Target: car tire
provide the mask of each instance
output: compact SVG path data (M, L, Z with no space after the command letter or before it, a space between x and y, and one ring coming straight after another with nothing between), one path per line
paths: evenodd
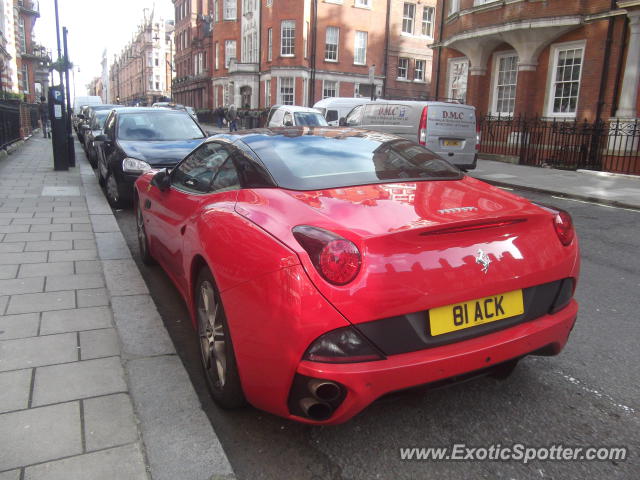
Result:
M139 203L139 199L136 197L134 205L136 217L136 229L140 254L142 262L146 265L155 265L156 261L150 253L148 239L144 223L144 218L142 213L142 209Z
M212 275L209 269L205 267L199 273L195 288L195 308L197 319L197 331L203 369L208 386L214 401L223 408L230 409L242 407L247 403L242 389L232 342L224 309Z
M106 196L108 201L112 208L119 209L126 207L128 203L127 200L126 193L123 187L117 180L113 172L110 169L105 180L105 186Z
M505 380L510 377L516 368L520 359L517 358L512 360L508 361L496 366L493 370L489 376L492 378L499 380Z

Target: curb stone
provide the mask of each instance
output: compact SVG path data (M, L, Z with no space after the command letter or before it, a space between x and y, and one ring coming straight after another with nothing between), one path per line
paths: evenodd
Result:
M114 322L120 338L121 355L125 376L133 402L144 449L148 472L153 480L175 480L173 473L180 472L180 479L235 480L236 476L210 421L201 407L199 400L152 299L136 264L129 251L114 253L113 243L127 245L118 226L107 232L112 242L98 243L98 257L106 277L106 286L112 310L114 304L128 301L125 284L130 283L136 288L144 290L137 297L146 297L144 316L133 313L125 320L127 328L123 331L123 321ZM95 174L84 157L80 156L78 164L90 216L98 215L103 218L109 218L109 224L118 225L99 186ZM136 328L151 328L153 336L164 346L160 351L151 343L130 348L122 338L128 336L127 329ZM159 367L168 365L173 369L174 375L158 375ZM108 279L114 262L120 267L114 278ZM162 399L162 408L158 408L158 398ZM125 269L127 276L117 275Z

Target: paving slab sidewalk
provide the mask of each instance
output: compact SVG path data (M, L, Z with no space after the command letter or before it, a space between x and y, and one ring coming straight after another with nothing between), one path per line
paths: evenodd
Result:
M0 160L0 433L0 479L154 479L235 479L231 467L183 367L90 166L82 154L77 154L77 167L65 172L54 172L50 140L34 136L10 156Z
M477 169L468 172L472 176L496 185L514 187L563 196L580 200L633 209L640 209L640 176L612 174L584 170L572 171L519 165L489 160L479 159Z

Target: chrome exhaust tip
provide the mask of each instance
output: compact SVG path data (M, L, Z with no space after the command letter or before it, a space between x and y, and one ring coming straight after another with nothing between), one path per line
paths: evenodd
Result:
M317 379L311 379L308 384L308 387L313 396L324 402L332 402L336 400L341 396L342 392L340 388L336 383L329 381Z
M312 398L307 397L300 400L300 406L303 412L310 418L314 420L320 421L328 419L333 413L333 408L328 404L317 400Z

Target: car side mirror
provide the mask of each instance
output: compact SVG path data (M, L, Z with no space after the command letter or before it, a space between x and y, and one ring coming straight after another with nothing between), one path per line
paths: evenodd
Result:
M339 126L347 126L346 118L345 117L341 117L339 120Z
M156 186L159 190L163 192L169 189L171 183L170 176L167 169L158 172L154 175L151 181L151 185Z
M293 125L294 124L290 121L286 121L285 123L284 121L284 126L287 127L292 127Z
M110 144L111 142L111 141L106 135L102 134L98 135L94 138L94 141L100 142L104 142L106 144Z

